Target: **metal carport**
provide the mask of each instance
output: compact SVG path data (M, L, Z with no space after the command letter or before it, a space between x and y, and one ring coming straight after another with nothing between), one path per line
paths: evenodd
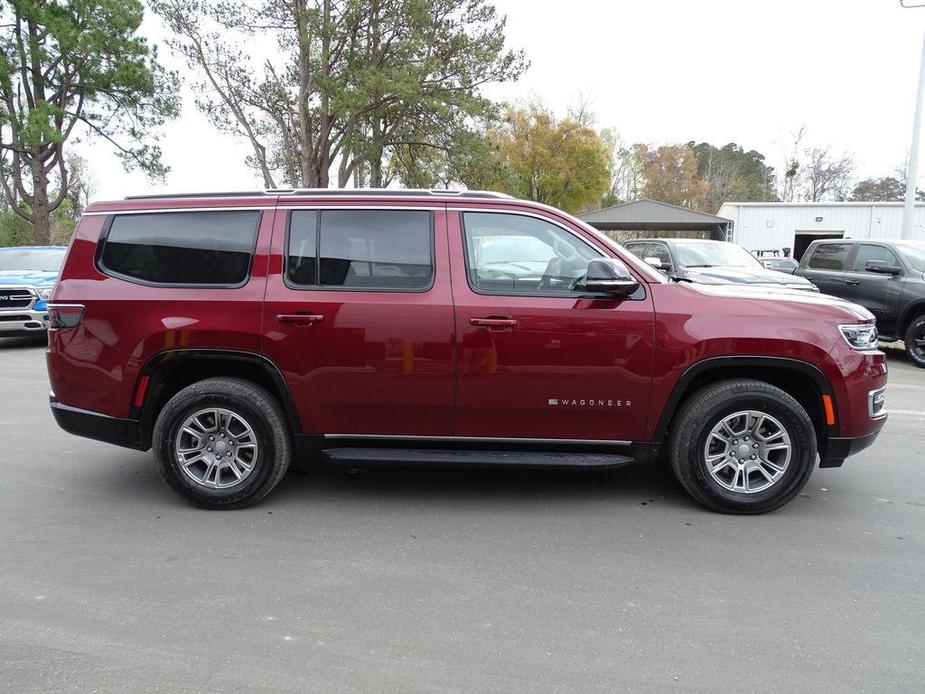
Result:
M649 199L642 199L576 215L582 220L619 241L647 237L672 237L705 238L717 240L730 240L732 224L731 220L679 206Z

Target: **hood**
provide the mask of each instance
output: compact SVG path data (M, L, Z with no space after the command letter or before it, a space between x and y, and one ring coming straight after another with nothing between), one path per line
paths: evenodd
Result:
M682 279L703 284L738 284L772 286L799 288L810 290L815 288L810 281L805 278L756 267L757 268L728 267L716 266L707 268L687 268L675 275Z
M10 271L0 271L0 285L15 286L49 287L55 284L59 276L58 272L35 270L12 270Z
M826 294L797 291L783 287L778 291L771 291L760 285L752 285L716 284L712 285L687 283L686 286L709 295L751 300L756 299L772 302L777 305L800 306L830 309L832 317L847 322L861 321L866 322L874 322L874 315L863 306Z

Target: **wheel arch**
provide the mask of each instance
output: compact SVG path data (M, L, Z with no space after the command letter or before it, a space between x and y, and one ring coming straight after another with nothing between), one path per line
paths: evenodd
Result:
M160 352L149 359L139 373L133 392L137 394L143 388L143 395L140 405L133 402L131 417L140 421L143 442L150 446L155 421L159 412L172 396L187 386L207 378L222 376L242 378L265 388L279 401L285 413L293 435L301 433L301 422L286 380L279 369L271 360L257 353L237 350L210 349L206 350L190 349L176 349Z
M838 411L837 405L831 385L825 374L813 364L800 360L781 357L739 356L706 358L688 367L676 383L662 411L654 433L655 441L665 441L673 420L682 404L691 394L711 383L732 378L746 378L760 380L780 388L796 399L806 410L813 422L816 431L820 457L825 458L829 436L837 436ZM822 400L822 395L828 395L832 400L836 425L830 426L826 424Z
M900 318L897 329L897 337L904 340L905 334L913 320L925 314L925 297L914 300L905 307Z

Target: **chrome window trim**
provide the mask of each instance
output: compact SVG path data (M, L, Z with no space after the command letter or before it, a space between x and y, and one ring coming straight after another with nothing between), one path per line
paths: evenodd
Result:
M276 210L276 205L264 206L241 206L230 205L218 207L201 207L193 206L173 208L155 208L120 210L115 210L84 212L81 216L116 216L136 214L157 214L166 213L189 212L251 211L270 210Z

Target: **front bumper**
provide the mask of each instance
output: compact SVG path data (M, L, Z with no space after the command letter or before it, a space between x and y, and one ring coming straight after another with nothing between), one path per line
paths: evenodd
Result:
M24 333L47 331L49 327L47 309L43 311L38 311L33 308L27 309L11 309L0 311L0 335L15 333L19 334Z
M57 424L64 430L71 434L137 450L148 450L149 446L143 442L141 424L138 420L118 418L62 404L52 395L50 399L51 410Z
M841 466L846 458L859 452L867 448L872 445L879 434L881 430L880 429L864 436L852 437L829 437L825 453L820 462L819 466L823 468L830 467L837 467Z

